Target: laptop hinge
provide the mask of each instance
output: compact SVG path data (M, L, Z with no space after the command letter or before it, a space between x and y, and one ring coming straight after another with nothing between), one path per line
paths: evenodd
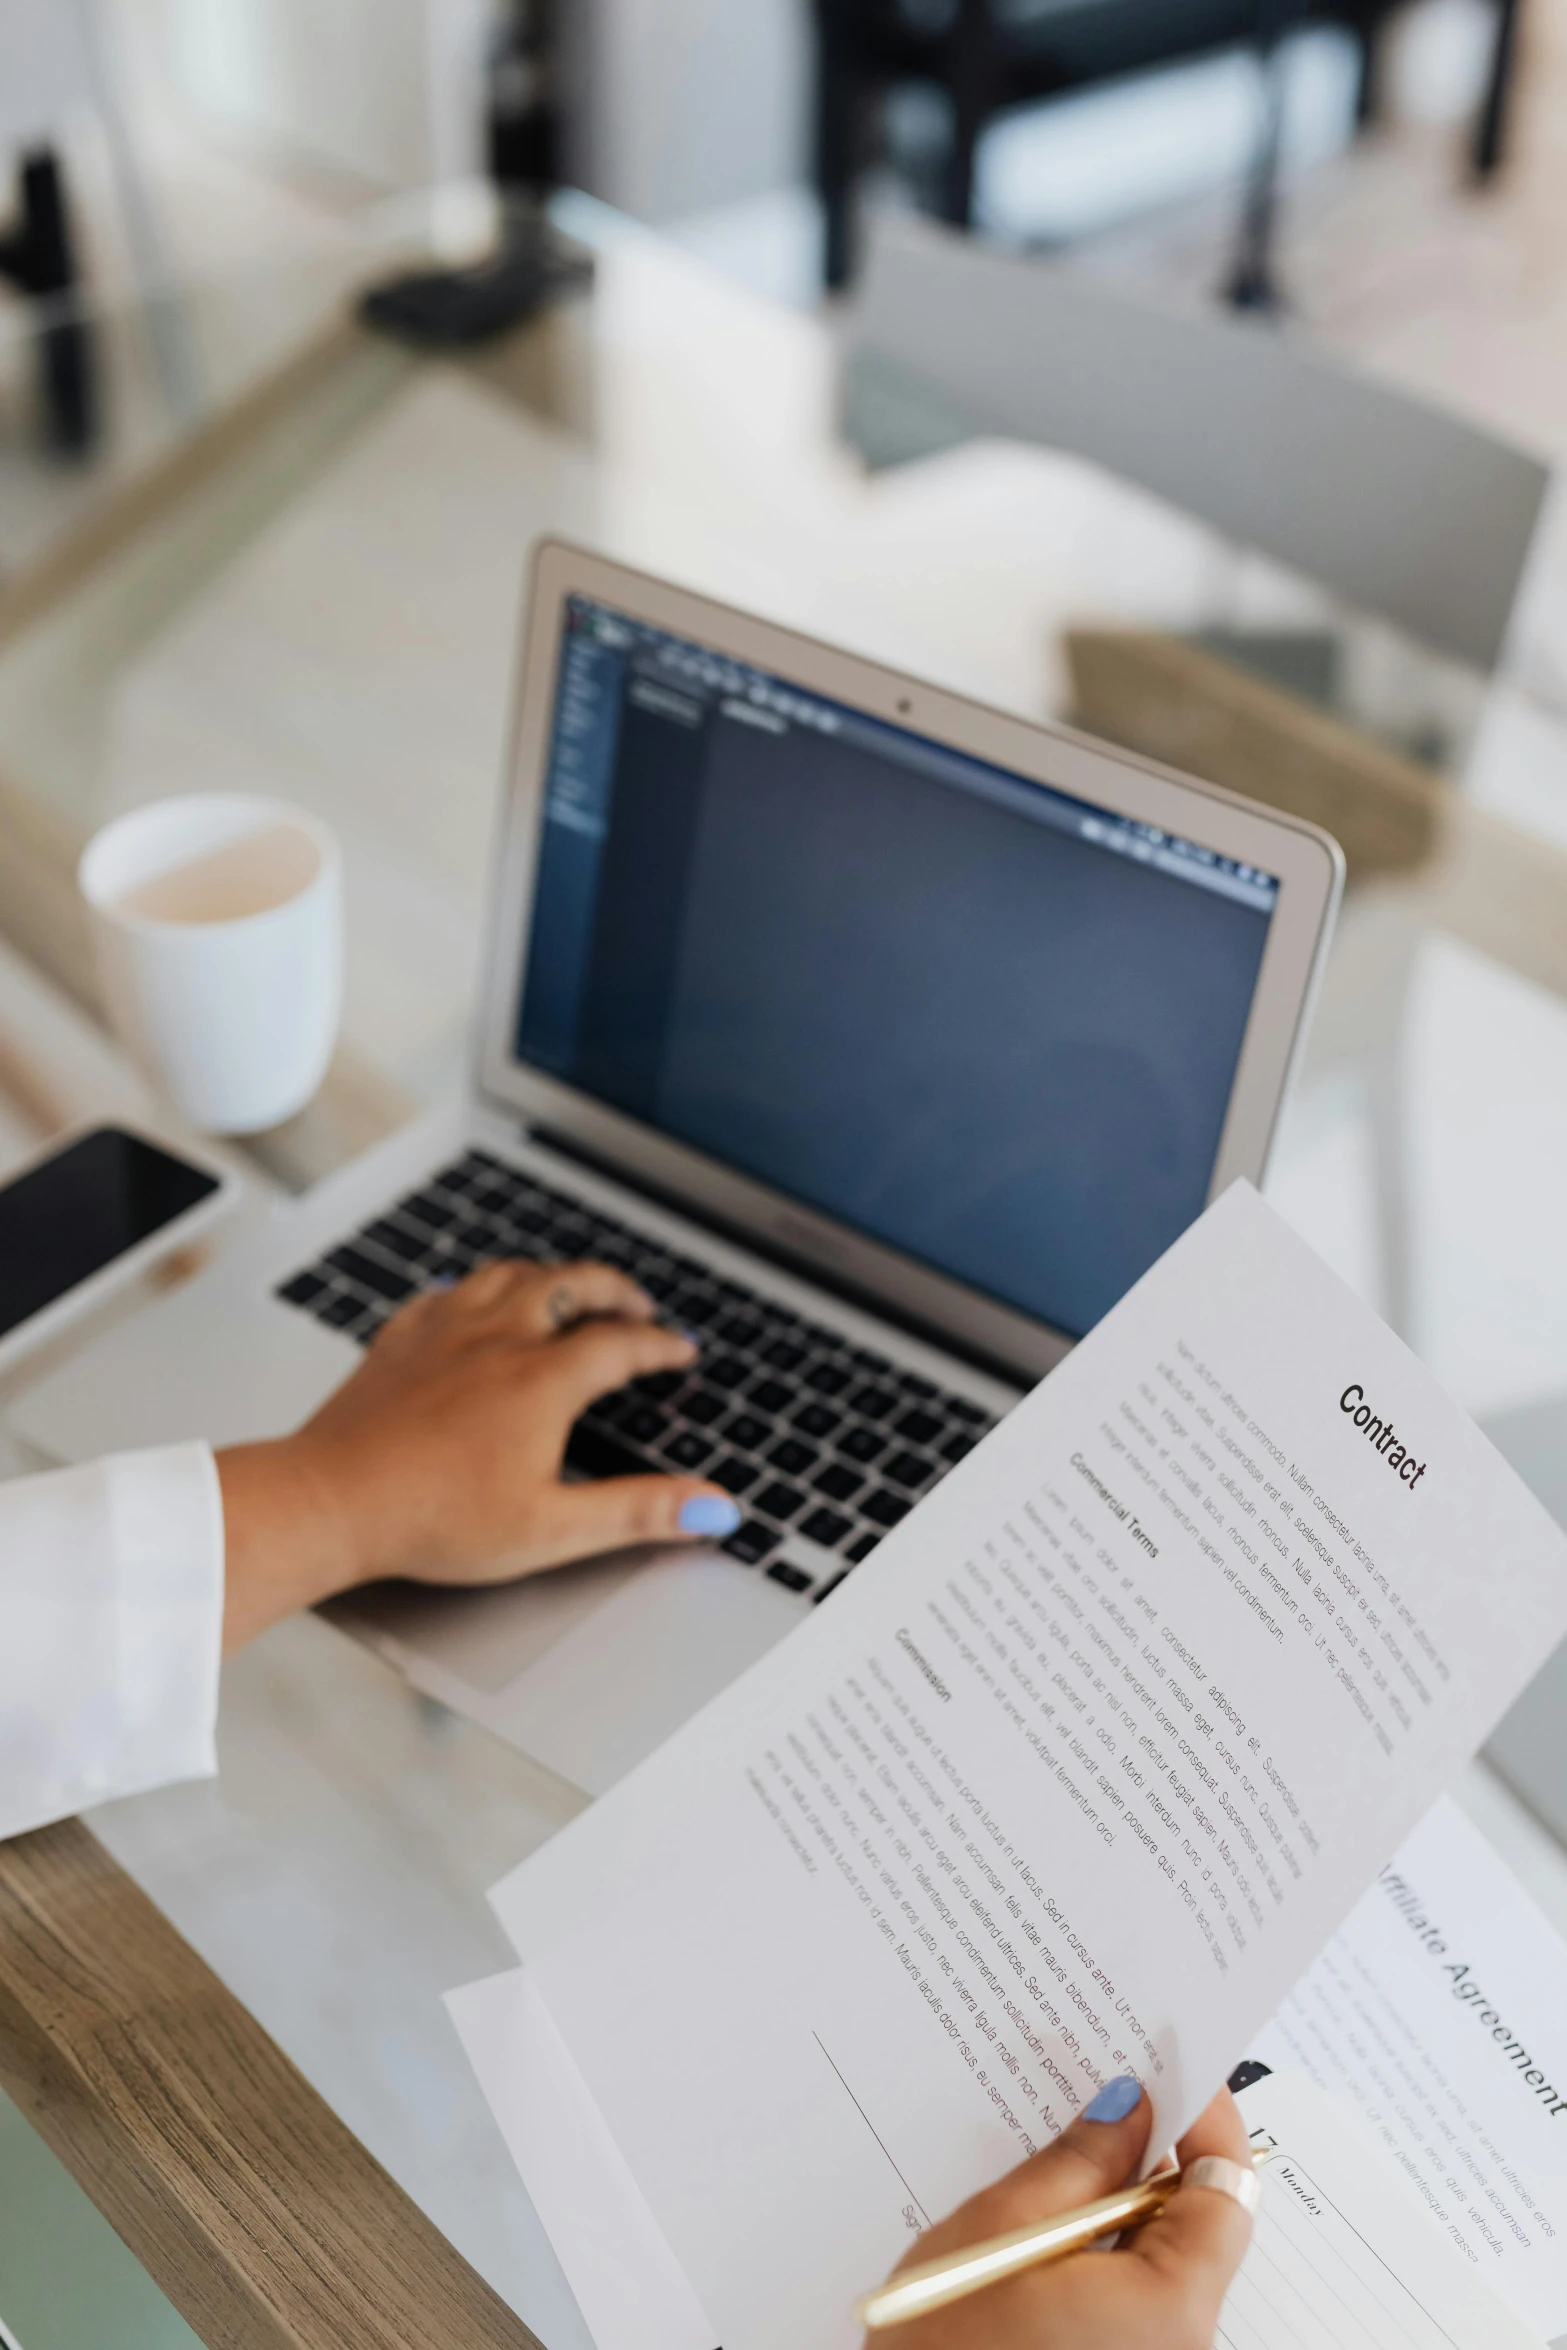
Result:
M523 1138L610 1180L768 1262L983 1373L1015 1387L1032 1388L1039 1375L958 1339L857 1284L836 1276L807 1259L662 1187L549 1125L522 1122Z

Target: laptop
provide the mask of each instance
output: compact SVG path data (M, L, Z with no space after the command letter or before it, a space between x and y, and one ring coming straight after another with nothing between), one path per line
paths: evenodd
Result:
M601 1790L839 1586L897 1523L1236 1176L1260 1179L1321 966L1343 874L1337 845L1310 826L1095 743L992 710L569 545L536 551L469 1098L430 1115L266 1222L201 1277L116 1330L21 1399L13 1424L57 1459L202 1434L220 1445L288 1430L344 1378L387 1317L425 1285L497 1256L606 1259L627 1269L704 1348L692 1372L648 1377L594 1405L574 1429L567 1462L583 1476L674 1467L715 1478L744 1512L730 1539L624 1554L483 1594L384 1586L335 1604L335 1617L433 1693L589 1791Z

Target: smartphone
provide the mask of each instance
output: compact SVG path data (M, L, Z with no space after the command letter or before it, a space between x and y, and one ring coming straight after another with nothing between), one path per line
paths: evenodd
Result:
M19 1171L0 1188L0 1365L203 1229L237 1197L239 1186L221 1168L176 1155L154 1139L124 1127L105 1125L74 1134Z

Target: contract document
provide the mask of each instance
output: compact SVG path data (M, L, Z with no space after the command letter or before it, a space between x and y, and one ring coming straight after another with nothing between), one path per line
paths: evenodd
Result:
M851 2304L926 2223L1053 2135L1112 2074L1135 2070L1154 2100L1156 2149L1185 2129L1463 1758L1567 1628L1567 1544L1539 1505L1416 1361L1246 1185L1235 1186L807 1623L493 1893L563 2054L712 2332L730 2350L852 2344Z
M1557 2350L1567 2350L1567 1946L1458 1806L1444 1797L1407 1839L1257 2040L1251 2053L1276 2068L1298 2067L1356 2112L1473 2273L1487 2277Z

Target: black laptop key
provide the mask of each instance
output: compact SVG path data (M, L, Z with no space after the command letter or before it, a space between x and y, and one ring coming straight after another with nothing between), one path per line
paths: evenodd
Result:
M714 1449L712 1442L689 1429L682 1429L663 1446L663 1458L677 1468L692 1470L700 1468Z
M879 1527L889 1528L897 1524L909 1511L911 1504L908 1498L881 1487L862 1506L862 1514Z
M831 1509L823 1507L816 1510L802 1522L799 1530L807 1538L825 1548L832 1549L852 1530L852 1521Z
M858 1349L853 1352L852 1361L860 1368L875 1374L888 1374L892 1367L887 1359L872 1351L864 1349Z
M939 1391L934 1383L916 1374L906 1372L899 1375L898 1384L905 1393L920 1398L935 1398Z
M772 1449L767 1456L770 1464L787 1475L800 1475L812 1467L819 1457L816 1448L788 1437Z
M757 1466L735 1455L730 1455L716 1465L709 1473L710 1479L734 1495L743 1494L754 1484L761 1473Z
M442 1200L428 1193L413 1194L398 1205L397 1213L427 1227L433 1232L445 1231L459 1222L463 1212L456 1203Z
M729 1390L739 1387L749 1376L750 1367L739 1357L734 1355L721 1355L703 1365L703 1377L713 1385Z
M965 1458L979 1440L976 1434L961 1431L951 1436L940 1448L941 1457L953 1465Z
M367 1228L361 1237L386 1252L406 1262L416 1261L423 1256L428 1246L428 1235L415 1232L389 1218L381 1218Z
M813 1438L825 1436L837 1425L841 1417L840 1413L819 1402L812 1401L794 1415L794 1427L803 1434Z
M277 1293L282 1300L301 1308L308 1308L327 1291L328 1283L314 1271L304 1271L282 1286Z
M439 1247L432 1249L423 1269L427 1283L454 1283L464 1278L484 1261L477 1253L453 1243L443 1242Z
M732 1535L725 1540L721 1547L725 1552L747 1564L757 1564L778 1546L781 1536L777 1531L756 1521L747 1521Z
M726 1343L736 1348L747 1350L753 1349L762 1334L761 1324L746 1316L731 1314L718 1325L717 1336Z
M899 1399L895 1393L872 1384L862 1389L849 1399L851 1407L868 1419L880 1421L895 1409Z
M343 1329L360 1320L366 1311L363 1301L340 1292L324 1299L313 1309L320 1320L332 1327Z
M684 1418L700 1426L710 1425L721 1417L729 1407L729 1399L708 1389L698 1387L681 1401L679 1408Z
M652 1406L639 1404L620 1416L619 1425L621 1432L635 1444L650 1444L656 1442L667 1432L669 1425L667 1415Z
M751 1451L766 1442L773 1432L770 1423L746 1412L737 1417L723 1430L728 1442L737 1449Z
M625 1237L610 1233L596 1236L587 1252L594 1260L626 1273L630 1273L633 1253L630 1243Z
M810 1588L812 1577L788 1561L777 1561L767 1569L768 1576L794 1592L804 1592Z
M819 1605L845 1582L851 1570L846 1565L823 1584L819 1585L813 1594L813 1604Z
M860 1535L857 1540L850 1545L844 1554L848 1563L851 1567L860 1563L875 1549L881 1538L879 1534L867 1532Z
M782 1481L773 1481L754 1497L752 1507L777 1521L786 1522L795 1515L804 1504L805 1495Z
M820 1362L813 1365L805 1375L805 1384L816 1392L826 1395L837 1395L850 1384L851 1376L848 1370L837 1362Z
M769 1345L762 1352L762 1361L772 1367L785 1372L794 1370L806 1357L806 1348L791 1338L782 1338Z
M851 1459L862 1462L869 1462L875 1459L886 1449L888 1439L873 1428L861 1423L850 1426L839 1439L839 1449Z
M616 1427L622 1412L636 1407L624 1390L599 1398L586 1407L582 1416L584 1420L604 1428Z
M642 1375L632 1383L636 1393L650 1402L657 1404L665 1403L678 1392L685 1378L685 1373L677 1370Z
M670 1322L696 1330L705 1330L725 1314L725 1302L710 1292L681 1288L665 1303Z
M769 1377L760 1381L747 1392L747 1401L759 1411L774 1417L785 1410L793 1399L793 1390L776 1379Z
M579 1420L574 1426L568 1439L565 1457L568 1466L584 1476L596 1479L646 1474L647 1460L618 1437L595 1425Z
M633 1260L631 1268L634 1277L649 1297L659 1304L665 1304L675 1291L675 1277L670 1272L656 1268L643 1268Z
M415 1284L406 1274L386 1266L351 1246L335 1249L326 1260L327 1264L364 1290L393 1302L400 1302L412 1294Z
M816 1490L835 1500L848 1500L865 1482L863 1475L839 1463L831 1463L813 1479Z
M928 1444L942 1432L943 1422L933 1414L923 1409L914 1409L903 1415L895 1424L895 1433L912 1444Z
M892 1482L911 1488L924 1484L935 1472L935 1464L924 1456L905 1451L899 1453L884 1465L882 1474Z

